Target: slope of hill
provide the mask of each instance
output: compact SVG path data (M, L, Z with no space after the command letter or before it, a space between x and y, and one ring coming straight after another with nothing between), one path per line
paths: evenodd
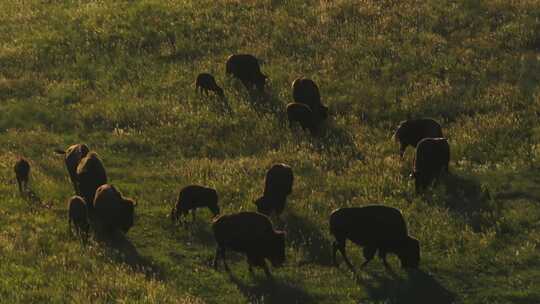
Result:
M540 303L540 143L540 3L536 1L446 1L340 0L180 1L148 0L140 1L0 1L0 300L6 303L71 302L176 303ZM211 268L215 246L210 227L211 212L201 211L191 229L172 225L167 217L182 185L201 184L217 188L223 213L256 209L252 202L262 193L264 173L274 162L285 162L295 169L295 186L284 215L274 223L287 231L287 264L273 270L275 282L268 281L260 271L250 276L242 255L231 255L232 275ZM94 242L84 245L68 233L66 202L73 192L62 160L52 150L80 142L86 143L102 157L112 183L138 202L136 223L123 242L112 247ZM334 208L379 203L402 209L412 235L420 240L422 253L420 272L410 274L400 269L396 256L389 257L393 271L386 271L377 258L354 279L345 266L331 267L331 238L328 231L328 216ZM451 145L451 175L426 195L414 195L414 183L409 179L414 153L410 147L402 161L392 135L400 120L428 116L440 121ZM318 82L323 100L332 110L324 136L316 139L300 131L289 131L283 109L292 100L290 83L302 74ZM268 99L254 106L245 90L235 81L225 76L225 59L232 53L252 53L262 60L262 71L270 77ZM196 94L194 84L197 73L212 72L224 89L233 113L224 113L216 99ZM18 194L12 167L18 154L30 159L32 196L25 200ZM363 258L359 247L348 245L354 265L359 266Z

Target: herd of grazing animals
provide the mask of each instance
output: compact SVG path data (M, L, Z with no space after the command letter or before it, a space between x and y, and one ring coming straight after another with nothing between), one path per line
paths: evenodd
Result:
M262 267L267 276L271 276L265 260L269 260L273 266L279 266L285 262L285 232L275 230L270 219L274 213L278 218L286 207L287 197L292 193L294 177L292 168L285 164L275 164L266 172L263 195L255 201L257 212L243 212L220 215L217 190L199 185L190 185L181 189L177 202L169 214L173 223L181 220L191 211L194 221L196 208L208 208L213 214L212 229L217 245L213 266L217 269L219 260L229 269L225 258L226 249L246 254L250 272L253 266ZM54 150L58 154L64 155L65 164L75 192L68 202L68 221L70 230L74 227L77 234L85 235L91 230L100 235L111 236L116 232L127 233L134 223L136 202L126 198L108 180L105 168L97 153L84 144L75 144L64 150ZM420 242L408 234L406 223L399 210L381 205L371 205L357 208L342 208L332 211L329 220L329 229L333 238L333 262L337 266L336 252L340 252L347 265L354 271L353 265L347 257L345 249L346 239L362 247L365 260L363 267L377 254L388 268L386 254L395 253L405 268L417 268L420 260ZM412 175L415 180L415 189L418 194L438 180L441 174L447 173L450 156L448 141L444 138L440 124L432 119L414 119L401 122L393 136L400 145L399 153L402 158L407 146L417 147ZM313 134L318 133L321 123L329 117L329 108L322 103L318 86L313 80L301 77L294 80L292 84L293 102L286 105L286 113L291 127L296 123ZM237 78L249 90L263 91L268 77L261 72L258 59L249 54L238 54L229 56L226 62L226 74ZM212 90L220 99L226 97L211 74L203 73L196 78L196 90L205 93ZM27 188L30 166L27 160L19 158L14 166L16 178L21 194Z

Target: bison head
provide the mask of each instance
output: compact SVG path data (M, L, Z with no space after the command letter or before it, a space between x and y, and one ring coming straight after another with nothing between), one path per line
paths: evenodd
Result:
M133 226L134 222L134 209L136 205L135 201L134 201L130 199L122 199L121 202L122 207L123 211L123 215L119 225L122 232L127 233L129 229Z
M418 268L419 263L420 259L420 250L419 241L411 237L407 237L407 240L403 244L398 252L398 256L401 262L402 268Z

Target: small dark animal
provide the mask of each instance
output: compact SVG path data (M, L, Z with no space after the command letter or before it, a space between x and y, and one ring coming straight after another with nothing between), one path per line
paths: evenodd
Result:
M124 233L127 233L134 223L134 209L136 204L132 199L124 198L120 192L112 185L108 184L104 184L97 189L94 202L94 209L96 226L99 232L102 232L109 235L118 230Z
M220 98L224 98L224 93L222 88L218 86L213 75L212 75L208 73L202 73L197 76L196 83L196 90L206 94L210 91L215 92Z
M403 157L405 150L408 146L416 147L420 141L425 138L434 138L443 137L442 129L439 123L433 119L427 118L420 119L415 119L403 121L400 124L394 134L394 139L400 143L400 156Z
M291 167L285 164L274 164L267 172L265 178L265 184L263 196L256 200L255 202L258 212L268 216L274 211L278 217L282 213L285 207L287 196L291 194L294 180L294 176Z
M195 221L195 211L197 208L206 207L210 209L215 216L220 213L220 209L218 205L218 195L216 190L214 189L197 185L190 185L185 187L180 191L177 202L171 213L171 218L173 222L177 222L183 215L187 215L190 210Z
M319 89L315 82L310 79L301 77L294 80L292 84L293 98L296 103L302 103L308 105L312 111L316 121L320 121L325 120L328 116L328 108L321 103L321 99Z
M377 251L385 266L389 267L386 258L386 254L390 252L397 254L401 262L402 267L407 268L417 268L420 260L420 249L418 240L413 238L408 235L406 224L400 211L397 209L380 205L370 205L370 206L351 208L341 208L333 211L330 217L330 232L335 238L333 245L333 261L337 267L336 252L339 250L350 269L354 271L354 268L346 256L345 245L347 239L360 246L364 247L363 254L366 260L361 267L366 266L372 259L375 255Z
M68 214L69 218L68 221L70 233L72 230L72 223L75 228L77 234L81 235L83 232L85 236L88 233L89 227L87 207L87 204L83 197L77 196L72 196L68 202Z
M414 171L412 175L415 180L415 184L416 192L419 193L439 178L442 172L449 173L450 148L446 138L425 138L419 142L416 148L416 153L414 165Z
M89 150L88 146L84 144L76 144L69 147L65 150L56 149L54 153L65 155L65 164L76 194L81 195L80 189L79 188L79 184L77 176L77 167L82 159L88 154Z
M106 172L102 162L96 152L89 152L79 163L76 171L81 195L85 200L87 202L90 218L93 216L94 198L97 189L102 185L106 184L108 181Z
M264 259L269 259L273 266L277 267L282 265L285 260L285 233L281 231L275 231L270 220L267 216L254 212L242 212L234 214L223 215L213 220L212 228L217 244L216 254L214 261L214 268L218 268L218 259L221 258L227 271L230 271L225 259L226 248L246 254L250 272L253 272L252 266L262 267L269 278L271 274Z
M248 54L235 54L230 56L229 56L226 62L226 74L232 74L235 78L239 79L248 90L254 87L259 91L263 93L266 80L268 77L261 72L258 59L252 55Z
M30 165L28 161L24 158L20 157L17 161L14 166L14 169L20 193L22 194L27 190L28 186L30 167Z
M301 103L294 102L287 104L286 108L288 121L289 123L289 127L292 128L294 123L298 123L302 128L304 130L309 130L312 134L316 133L317 129L317 122L311 109L308 105Z

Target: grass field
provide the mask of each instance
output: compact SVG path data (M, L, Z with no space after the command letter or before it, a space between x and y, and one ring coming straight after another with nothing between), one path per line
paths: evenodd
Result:
M424 1L364 0L310 1L306 0L96 1L0 1L0 303L534 303L540 303L540 2L536 0L428 0ZM262 193L264 173L275 162L286 162L295 170L295 185L284 215L273 224L287 231L287 261L284 267L272 269L274 281L267 280L262 271L250 276L243 255L230 255L231 274L211 267L215 246L210 228L211 212L201 210L191 230L171 224L168 215L182 186L199 183L217 188L223 213L256 209L252 202ZM88 144L103 160L112 184L137 201L136 224L119 244L109 246L92 241L85 245L68 233L66 202L73 193L62 159L52 151L79 142ZM331 240L327 218L334 208L378 203L402 209L411 234L421 241L421 271L411 274L402 270L395 255L389 257L393 271L387 271L377 258L355 277L344 266L331 267ZM415 152L410 147L402 161L391 135L400 121L416 117L432 117L440 121L451 146L450 174L439 186L423 195L415 195L413 181L408 178ZM288 128L284 115L285 104L292 101L290 83L301 74L318 82L324 103L330 107L331 118L319 138ZM270 77L267 99L255 106L241 84L225 76L225 60L232 53L252 53L262 60L261 70ZM197 95L193 82L199 72L212 72L224 89L233 113L221 112L218 99ZM18 193L12 168L18 154L31 161L32 199L23 199ZM357 268L363 260L360 250L349 243L348 251Z

